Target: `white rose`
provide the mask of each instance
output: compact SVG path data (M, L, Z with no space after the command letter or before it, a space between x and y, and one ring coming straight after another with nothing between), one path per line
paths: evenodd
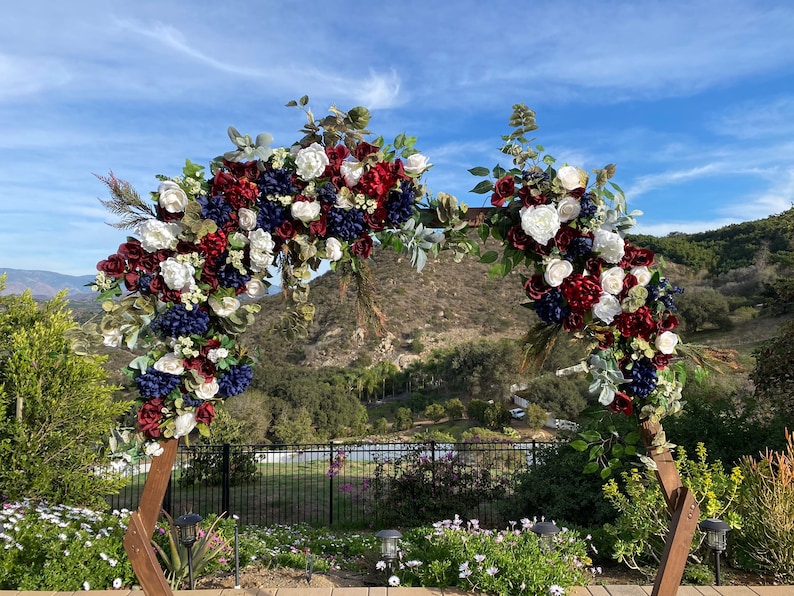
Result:
M145 447L145 455L149 457L154 457L158 456L162 454L164 449L160 445L158 442L148 442Z
M557 204L557 211L560 222L566 222L574 220L579 216L581 209L581 205L579 201L570 196L566 196Z
M342 247L341 242L337 239L333 237L326 238L325 248L326 252L326 257L331 261L339 261L342 257Z
M249 254L250 266L250 270L254 273L259 273L265 270L273 264L274 260L274 256L272 253L258 250L251 250Z
M187 412L176 417L174 420L175 425L173 438L179 438L187 435L196 427L195 412Z
M297 201L292 204L291 210L292 217L306 223L316 220L320 216L321 206L320 202Z
M270 233L260 228L250 232L249 236L249 240L251 244L251 248L260 251L272 253L275 246L275 244Z
M195 390L195 395L197 399L206 400L212 399L217 394L219 390L219 386L217 381L214 377L211 381L201 383Z
M679 339L677 335L670 331L665 331L657 336L655 340L655 346L662 354L672 354L677 346Z
M188 263L178 262L175 258L171 257L165 261L161 262L159 266L163 278L166 284L170 289L183 291L192 288L195 284L195 268Z
M213 311L220 317L227 317L240 308L240 302L237 298L231 297L224 297L219 301L216 299L211 297L208 302Z
M616 316L618 316L622 311L620 303L615 296L606 293L602 293L598 303L592 307L592 314L607 324L611 324Z
M422 154L416 153L406 158L404 165L404 172L411 174L420 174L433 165L428 163L428 158Z
M225 358L229 355L228 349L224 348L216 348L211 350L207 353L207 357L211 362L216 363Z
M625 243L618 233L600 228L594 232L593 250L598 253L605 260L610 263L618 263L623 258L625 251Z
M158 202L161 208L170 213L180 213L184 211L188 202L188 198L186 194L178 184L169 180L167 180L160 183L158 187L159 198Z
M638 267L633 267L630 271L631 274L635 276L640 286L646 286L650 283L652 276L651 272L647 266L636 266Z
M252 230L256 227L257 219L257 214L255 211L245 208L240 208L238 211L239 227L244 230L248 231Z
M556 209L550 205L542 205L538 206L522 207L520 211L522 230L540 244L544 245L555 236L560 227L560 221Z
M178 376L183 374L184 370L183 362L182 358L173 353L168 353L161 357L153 366L158 371Z
M359 181L364 172L362 164L358 160L352 159L342 163L340 167L340 172L347 186L351 188L355 186Z
M149 219L138 225L137 234L140 236L142 248L148 252L153 252L164 249L175 249L178 242L178 237L182 229L180 225L176 223L168 223L153 219Z
M295 159L296 171L297 175L306 182L321 176L329 164L329 160L323 147L316 142L307 147L299 150Z
M107 347L117 348L121 346L123 339L123 335L120 329L113 329L113 330L106 332L102 334L103 338L103 345Z
M544 274L544 279L550 286L555 287L560 286L564 279L568 277L573 271L573 266L568 260L554 258L550 260L546 267Z
M560 181L564 189L570 191L582 187L579 170L575 167L566 165L560 168L557 173L557 177Z
M600 276L600 284L604 292L614 295L619 294L623 289L625 275L625 271L620 267L613 267L603 271Z
M247 282L246 287L246 295L252 298L258 298L266 294L267 288L265 284L261 280L256 278L252 278Z

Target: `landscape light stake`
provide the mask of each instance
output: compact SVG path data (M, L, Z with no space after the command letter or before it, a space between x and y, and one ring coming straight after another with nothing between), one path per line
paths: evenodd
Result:
M190 513L181 516L174 521L174 523L178 530L180 542L187 550L187 561L189 577L189 590L195 590L195 584L193 570L192 550L194 545L197 540L197 534L198 524L204 519L199 515L194 513Z
M378 532L375 537L381 539L381 554L387 565L389 572L391 572L393 563L397 560L398 554L398 541L403 535L397 530L386 529Z
M716 518L708 518L699 523L699 529L706 534L706 540L708 547L714 552L715 566L715 582L717 586L721 585L720 554L726 550L727 544L727 532L732 528L725 522Z
M560 530L554 522L541 521L534 524L530 529L534 533L538 536L541 550L546 553L550 553L554 548L554 536L560 532Z

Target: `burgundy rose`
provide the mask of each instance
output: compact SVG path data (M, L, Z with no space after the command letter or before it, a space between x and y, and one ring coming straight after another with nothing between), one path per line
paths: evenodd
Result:
M237 180L235 176L226 172L220 171L215 174L212 180L211 192L212 196L222 196L237 184Z
M509 229L507 235L508 242L514 247L520 250L525 250L533 244L534 240L525 233L520 224L517 224Z
M563 321L563 327L566 331L571 332L582 329L584 325L584 321L583 317L580 313L572 311Z
M210 425L213 422L215 415L213 404L205 401L200 405L196 408L195 415L195 419L197 423L202 423L206 425Z
M550 288L545 282L542 275L536 274L524 282L524 289L528 296L534 300L537 300L550 290Z
M602 271L606 263L604 260L599 257L589 257L585 262L585 268L587 272L591 275L595 277L600 277Z
M327 231L327 214L322 214L318 220L313 221L309 223L309 233L313 236L322 238L326 235Z
M206 358L196 357L184 359L184 367L191 370L194 370L200 374L208 382L212 381L216 372L215 364Z
M661 370L666 369L673 356L668 354L657 353L651 360L652 364L656 367L657 370Z
M164 402L162 398L156 398L145 402L138 411L137 416L138 428L143 432L146 437L154 439L160 438L162 434L160 427L163 418L162 409L164 406Z
M276 229L276 234L283 240L288 240L294 237L298 233L292 221L287 220L280 225Z
M126 268L127 264L123 257L118 254L112 254L108 258L97 263L97 270L103 272L108 276L114 278L118 278L122 276Z
M522 186L518 192L518 196L521 200L523 205L527 207L543 205L547 203L547 199L545 195L541 194L533 196L531 187L527 186Z
M651 267L654 262L654 254L651 250L637 247L626 243L624 249L624 256L620 263L620 267L627 268L641 266Z
M124 275L124 282L125 286L129 292L135 292L139 290L139 284L140 276L138 272L129 272Z
M233 162L224 159L223 162L224 166L237 178L243 178L253 182L259 178L259 170L255 161L239 162Z
M616 317L613 324L624 337L637 337L649 341L651 336L656 331L656 324L652 316L650 309L646 306L642 306L634 312L623 312Z
M503 200L512 197L515 190L515 181L512 175L505 175L496 182L494 186L494 194Z
M581 314L590 310L593 306L599 302L602 290L598 282L591 276L584 276L579 273L573 273L564 279L560 287L561 293L566 300L572 312Z
M373 243L371 237L365 232L360 239L354 242L350 247L351 253L366 259L370 257L373 249Z
M674 315L670 315L662 318L657 324L658 333L662 333L666 331L672 331L679 326L679 320Z
M615 413L623 413L628 416L632 414L633 406L631 398L623 392L616 392L613 402L609 406L611 411Z
M363 141L355 148L354 152L355 158L362 162L368 155L379 152L380 148L365 141Z
M344 144L340 144L333 147L325 147L325 153L329 160L329 165L327 166L323 176L329 178L338 175L342 163L350 154L350 152Z
M365 213L363 218L368 228L375 231L382 231L385 227L385 218L388 216L385 207L378 207L371 213Z
M492 206L499 207L503 207L505 202L504 198L499 196L498 194L494 193L491 197L490 201L491 201Z
M221 342L216 339L210 339L201 347L200 352L202 356L206 358L208 354L211 350L219 348L221 346Z
M128 262L132 268L137 267L137 263L141 260L146 253L142 247L139 240L135 239L130 239L129 241L121 244L118 249L118 254Z
M554 241L558 249L564 253L573 239L581 236L579 231L567 225L561 225L560 228L555 236Z
M379 204L385 203L390 189L394 187L397 181L398 177L391 169L388 163L381 162L376 164L362 176L359 182L359 186L365 194L377 199Z

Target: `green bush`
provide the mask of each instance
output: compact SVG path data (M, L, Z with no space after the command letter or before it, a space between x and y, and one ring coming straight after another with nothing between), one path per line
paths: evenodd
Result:
M371 430L372 434L379 435L383 435L387 434L388 430L388 420L384 417L379 417L373 424Z
M745 477L742 489L739 509L743 519L742 527L738 530L737 547L737 558L746 565L762 573L774 576L777 581L786 584L794 583L794 438L787 431L786 436L787 444L784 451L775 452L767 450L759 459L748 457L741 462L741 469Z
M440 404L436 403L432 403L425 408L424 413L425 417L426 417L434 422L438 422L442 418L445 416L446 412L444 406Z
M519 524L512 522L511 527L497 532L480 530L475 519L465 526L457 515L452 519L408 532L402 542L403 554L397 574L402 585L444 588L453 587L470 592L517 596L532 596L563 593L567 587L587 584L593 576L587 542L575 532L565 529L555 537L555 548L549 552L543 551L537 535L530 531L532 520L525 519Z
M670 524L668 508L654 472L648 469L641 472L635 468L622 474L623 488L613 479L608 480L604 487L604 496L620 514L614 524L606 524L603 529L615 539L613 557L633 569L641 571L649 566L657 567L659 563ZM676 449L675 460L683 485L688 488L699 505L702 518L720 517L733 527L741 526L741 518L737 511L736 501L742 481L742 474L737 466L728 474L719 460L709 464L705 447L699 443L695 459L689 460L683 448ZM690 546L689 563L701 564L704 557L698 552L704 538L702 533L696 533Z
M455 420L462 419L466 410L461 400L457 398L454 398L447 401L445 405L446 413L450 420Z
M414 423L412 410L409 408L401 407L396 410L392 428L396 431L412 429Z
M0 511L0 532L4 548L0 548L0 590L40 590L70 592L82 590L97 590L129 588L135 583L135 576L128 558L123 548L123 539L129 519L129 511L103 513L80 508L24 500L17 502L4 502Z

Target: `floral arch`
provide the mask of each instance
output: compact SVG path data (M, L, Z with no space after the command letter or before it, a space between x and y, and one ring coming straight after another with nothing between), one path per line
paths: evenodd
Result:
M409 254L413 265L421 271L429 255L451 248L459 259L472 252L491 265L492 275L505 275L518 266L528 269L522 278L530 306L542 321L531 333L531 349L542 350L549 338L560 330L575 334L591 344L590 358L567 372L587 372L600 402L615 412L638 413L648 450L674 515L673 529L654 593L673 594L683 572L682 544L691 542L698 511L665 451L659 420L680 408L681 381L671 363L678 341L671 301L677 290L656 270L653 252L630 245L624 238L638 212L628 212L621 188L612 182L614 165L594 171L594 181L580 168L556 162L526 135L537 128L534 113L522 104L515 106L501 152L513 159L511 169L474 167L469 172L484 178L471 191L490 195L491 208L470 211L449 194L427 195L420 178L432 164L415 148L416 138L400 134L388 145L381 136L370 141L369 112L360 106L344 113L333 106L323 118L315 118L305 97L286 105L303 109L307 120L300 139L289 147L271 148L272 136L263 133L254 138L229 128L233 148L204 167L187 161L181 176L163 177L148 201L112 174L100 178L109 188L112 198L102 203L121 220L115 226L135 230L116 252L100 262L94 288L100 292L104 315L99 325L88 325L73 338L79 350L95 345L141 347L147 350L124 369L138 388L137 428L125 457L141 450L157 456L138 509L132 518L125 546L146 593L171 593L148 546L180 439L195 429L207 435L218 403L243 392L252 380L254 357L235 340L253 321L259 306L256 302L277 279L292 305L277 328L286 333L303 333L314 316L307 282L323 260L334 270L348 269L367 287L367 261L375 242ZM469 233L476 212L479 238L497 240L501 249L482 253ZM365 291L362 313L378 314ZM605 450L590 450L596 469ZM692 522L678 526L682 514ZM587 449L585 440L573 446ZM670 555L670 571L663 573Z

